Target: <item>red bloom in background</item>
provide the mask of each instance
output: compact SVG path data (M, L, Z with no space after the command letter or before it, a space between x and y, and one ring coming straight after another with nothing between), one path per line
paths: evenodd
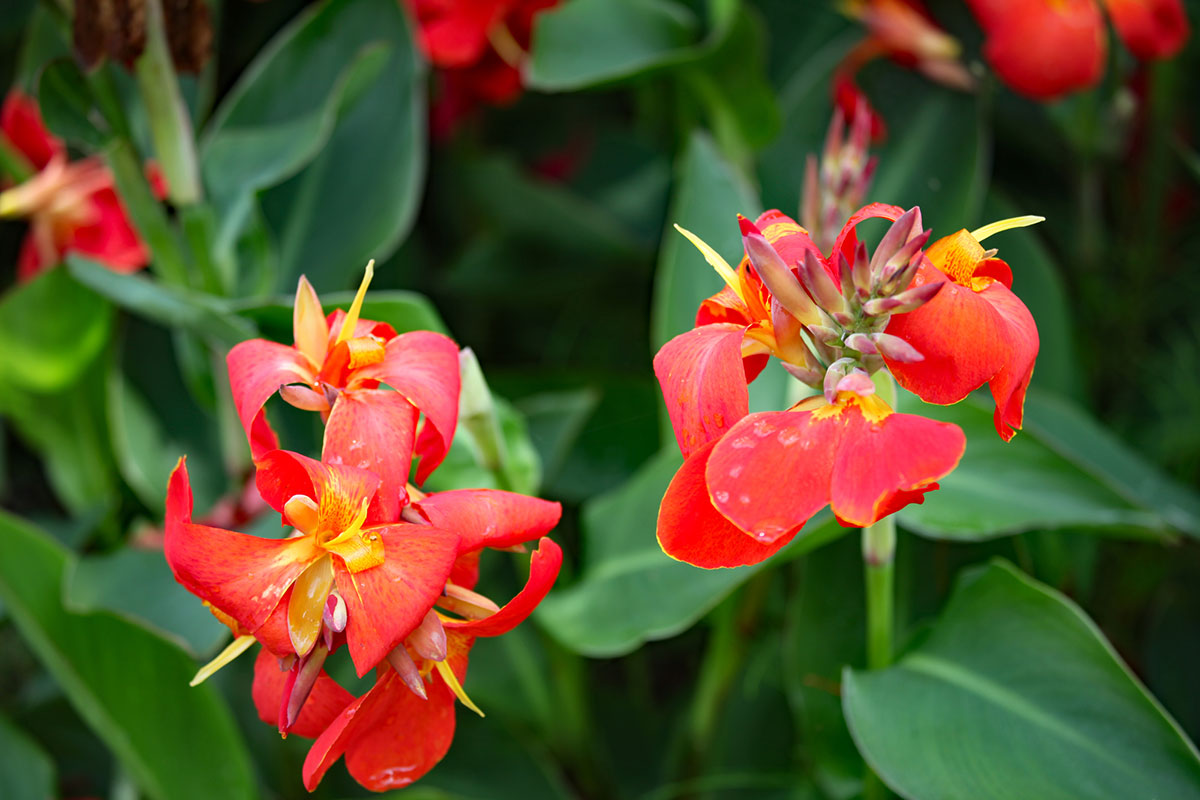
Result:
M416 20L421 46L432 64L441 71L441 87L433 111L435 131L447 134L458 121L480 103L503 105L513 102L521 93L523 64L530 44L533 20L537 13L557 4L557 0L405 0Z
M942 284L942 289L925 306L892 317L886 331L907 341L925 357L921 362L904 363L888 360L888 365L899 384L932 404L953 404L987 382L996 401L995 424L999 435L1008 442L1022 426L1024 399L1040 346L1035 320L1020 299L1011 291L1012 273L1007 263L985 252L978 239L1011 225L1004 221L972 233L963 230L935 242L927 251L928 261L922 263L913 286Z
M35 101L14 89L6 98L0 112L0 131L16 153L23 157L35 173L27 180L0 193L0 217L21 217L30 219L30 228L18 255L18 279L25 280L60 262L66 253L77 252L120 272L135 272L149 263L149 252L134 229L115 190L111 172L96 158L68 161L65 145L46 130Z
M551 588L561 564L561 551L553 541L543 538L532 557L529 578L523 590L501 609L474 591L479 553L483 547L509 548L542 536L557 524L561 511L559 504L493 490L462 490L434 494L414 502L405 515L462 535L461 554L437 604L448 613L433 611L432 634L426 625L390 654L378 670L375 686L357 699L326 675L319 678L293 732L316 739L304 764L305 787L314 789L329 768L344 755L349 773L367 788L378 791L405 786L421 777L445 755L455 734L455 698L479 712L464 691L469 652L476 637L503 635L526 618ZM269 655L260 655L256 668L254 698L262 719L272 723L285 696L285 676Z
M727 567L759 562L787 544L813 514L829 504L841 525L864 527L923 498L924 493L937 488L937 481L955 468L965 449L965 436L957 426L907 414L894 413L877 395L840 391L832 404L822 397L810 398L789 411L752 413L731 428L727 434L694 452L674 477L659 508L658 537L663 550L672 557L704 568Z
M446 455L456 427L460 381L457 346L445 336L424 330L397 335L391 325L358 318L372 273L371 265L349 312L338 310L326 317L311 285L302 276L297 290L294 313L294 344L290 346L257 338L237 344L227 357L233 399L257 463L272 447L273 437L266 425L263 406L276 391L293 406L320 412L326 421L322 459L330 464L346 464L374 471L380 478L378 520L395 520L407 500L406 485L414 452L419 458L416 480L422 483ZM425 423L417 435L418 413L425 414Z
M1095 85L1103 74L1107 48L1107 32L1104 19L1096 0L967 0L986 35L983 54L1001 79L1016 91L1036 99L1050 99ZM1189 26L1180 0L1104 0L1119 35L1132 52L1141 59L1164 58L1177 53L1188 36Z
M263 498L298 534L287 539L268 539L192 523L192 496L183 459L170 478L167 501L165 555L179 583L235 623L234 633L252 634L277 656L317 657L318 664L332 648L332 633L342 633L360 676L367 673L420 624L428 608L442 592L458 552L459 535L430 525L383 521L369 510L381 480L373 473L352 467L321 463L292 452L276 451L262 458L256 483ZM332 626L325 616L331 597L340 622Z

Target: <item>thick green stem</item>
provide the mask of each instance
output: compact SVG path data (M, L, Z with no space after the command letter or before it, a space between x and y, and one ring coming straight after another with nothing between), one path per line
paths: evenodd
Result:
M117 189L136 228L148 246L153 256L151 267L165 282L177 285L188 285L188 266L177 236L163 207L154 196L131 146L127 140L116 139L104 150L104 157L113 173Z
M862 549L865 571L867 627L867 666L873 670L882 669L890 665L893 655L894 623L894 561L896 538L894 517L888 516L862 530ZM864 784L864 800L882 800L888 796L887 789L873 771L868 771Z
M145 0L146 46L135 67L139 90L146 109L156 154L167 184L168 194L172 202L179 206L195 204L202 199L202 190L191 120L181 94L168 47L162 9L160 0Z

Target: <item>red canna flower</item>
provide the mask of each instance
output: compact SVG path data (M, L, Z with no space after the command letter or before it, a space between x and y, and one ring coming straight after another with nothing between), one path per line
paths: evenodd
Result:
M943 285L935 297L920 308L893 316L886 331L905 340L924 356L922 361L905 363L888 359L888 366L900 385L932 404L953 404L987 382L996 402L995 427L1006 442L1022 427L1024 399L1039 349L1038 330L1030 312L1011 290L1012 272L1006 263L984 250L979 241L997 231L1042 220L1038 217L1025 217L989 225L972 233L963 230L935 242L927 251L928 261L923 262L914 280L914 287Z
M916 308L940 290L941 286L908 287L920 264L928 232L921 232L919 211L874 204L852 215L835 239L830 257L823 257L803 228L777 211L766 212L756 224L741 220L746 256L736 274L713 250L689 235L725 280L728 287L702 304L695 329L674 338L657 353L654 366L685 461L660 505L658 536L665 553L706 569L761 562L787 543L816 511L829 504L842 524L866 526L922 497L958 463L966 443L958 427L894 412L875 393L869 373L883 367L885 355L902 362L920 361L921 355L903 340L883 331L896 310ZM761 371L769 354L779 357L787 372L824 393L787 411L748 415L747 383ZM854 232L855 225L872 216L895 221L870 259Z
M379 666L375 685L357 700L328 677L318 678L309 700L291 731L316 739L304 764L304 785L313 790L329 768L344 754L349 772L365 787L378 791L407 785L425 774L446 754L455 730L455 698L480 714L463 689L470 649L476 637L503 635L526 618L550 589L561 564L561 549L544 537L532 557L529 578L525 588L502 609L474 591L479 553L483 547L510 548L543 535L557 523L561 510L558 504L510 493L488 490L463 490L418 497L406 510L406 515L462 534L462 552L437 604L443 611L432 611L423 624ZM286 678L269 655L260 655L256 668L254 698L261 718L273 723L285 698Z
M35 102L15 89L8 94L0 111L0 129L13 155L24 159L33 173L28 179L0 193L0 217L20 217L30 219L30 229L19 251L17 269L19 280L27 280L58 263L66 253L76 252L102 263L119 272L135 272L149 263L149 252L134 229L115 190L112 175L104 164L93 158L69 162L65 145L47 131ZM161 195L161 182L152 181Z
M421 46L432 64L440 69L441 85L433 112L435 132L446 134L478 104L505 105L515 101L522 89L522 70L530 43L533 20L537 13L557 4L557 0L405 0L416 20Z
M295 657L298 668L315 661L316 669L335 645L334 634L342 634L360 676L366 674L421 623L430 605L442 592L458 552L459 535L430 525L382 521L371 509L381 480L373 473L353 467L319 462L288 451L273 451L260 460L257 483L262 497L296 532L288 539L267 539L192 523L192 496L183 458L170 478L167 501L165 555L177 580L211 607L239 635L253 635L276 655Z
M657 537L664 551L672 557L704 568L727 567L760 562L790 541L810 517L828 504L842 525L864 527L923 498L925 492L938 488L936 481L955 468L965 448L965 436L957 426L907 414L895 413L876 395L840 390L831 404L822 397L810 398L789 411L756 413L744 417L722 437L693 452L671 482L660 506Z
M227 358L233 398L257 463L271 448L271 436L262 407L276 390L288 402L302 409L319 411L326 423L322 458L330 464L345 464L374 471L382 483L374 501L379 504L377 519L394 521L407 500L405 489L414 452L420 458L415 478L422 483L445 456L457 424L459 385L458 348L449 338L435 332L417 331L398 335L389 324L359 319L362 302L373 271L371 265L348 313L338 310L326 317L315 291L303 276L298 283L294 313L294 346L258 339L242 342L232 349ZM425 414L424 426L417 433L418 412Z
M1190 26L1181 0L1105 0L1105 4L1118 34L1124 43L1135 56L1144 60L1168 58L1178 53L1190 34Z

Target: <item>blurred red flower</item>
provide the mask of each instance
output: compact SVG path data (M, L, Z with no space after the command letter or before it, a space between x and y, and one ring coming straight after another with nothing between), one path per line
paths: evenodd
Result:
M17 270L19 280L27 280L60 262L66 253L75 252L95 260L119 272L134 272L146 266L150 259L149 252L130 222L126 211L114 188L113 178L107 166L94 157L69 162L65 145L46 129L35 101L15 89L9 93L0 109L0 128L11 154L26 161L33 174L26 180L0 193L0 217L29 218L30 228L18 255ZM152 178L152 185L162 194L161 179Z

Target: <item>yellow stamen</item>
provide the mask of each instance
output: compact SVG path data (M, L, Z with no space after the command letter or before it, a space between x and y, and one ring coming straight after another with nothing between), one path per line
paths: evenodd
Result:
M322 544L325 549L340 556L351 573L357 573L385 563L385 548L380 534L375 531L362 532L361 528L366 518L369 501L364 498L357 515L350 525L336 537Z
M485 716L484 712L468 697L451 668L445 661L439 661L434 663L434 665L444 681L461 703L476 713L481 717Z
M250 635L243 635L237 637L215 658L199 670L189 684L193 687L197 686L248 649L256 638Z
M1045 221L1045 217L1033 215L1026 215L996 221L983 226L971 232L972 236L979 242L997 233L1013 229L1031 226Z
M367 263L365 274L352 304L347 313L335 344L338 344L352 337L358 321L363 301L369 284L373 277L373 271L374 259Z
M319 514L318 507L315 501L305 495L294 495L285 503L283 515L288 524L305 534L314 534L319 528Z
M687 238L704 256L706 260L717 272L726 283L745 304L746 300L742 292L739 278L737 274L723 258L710 246L694 234L675 223L674 228Z

